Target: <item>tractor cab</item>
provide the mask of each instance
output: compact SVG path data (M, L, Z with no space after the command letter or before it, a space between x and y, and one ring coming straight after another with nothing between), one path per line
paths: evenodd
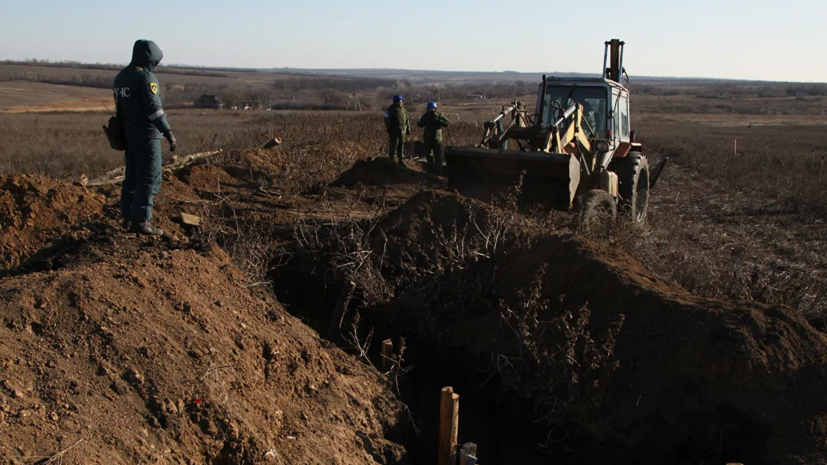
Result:
M582 107L583 116L581 126L586 138L595 142L606 141L606 153L613 153L624 145L628 146L631 142L629 95L629 91L619 83L603 78L560 78L548 77L545 83L545 93L541 84L539 88L537 102L537 114L542 126L550 127L563 116L566 108L574 104ZM545 95L545 99L541 100L541 95Z

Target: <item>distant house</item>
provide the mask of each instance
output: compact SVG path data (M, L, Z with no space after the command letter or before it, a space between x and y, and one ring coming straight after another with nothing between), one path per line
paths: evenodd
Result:
M219 110L223 108L224 106L223 102L215 95L201 95L193 104L193 108L214 109Z

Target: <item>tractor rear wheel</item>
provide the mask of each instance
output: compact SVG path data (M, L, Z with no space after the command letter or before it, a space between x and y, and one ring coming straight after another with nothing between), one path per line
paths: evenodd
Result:
M640 152L631 152L626 157L613 159L609 165L608 169L616 173L618 180L619 208L622 214L628 217L634 222L640 222L644 221L647 209L649 197L649 167L647 158Z

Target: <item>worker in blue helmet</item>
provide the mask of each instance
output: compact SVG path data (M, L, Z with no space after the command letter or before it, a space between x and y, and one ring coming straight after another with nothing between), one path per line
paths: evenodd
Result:
M406 136L410 135L410 126L408 113L403 107L403 97L399 95L394 96L392 105L388 107L384 116L385 125L389 136L389 156L392 160L396 154L399 164L403 164L404 156L404 145Z
M443 141L442 128L450 126L449 120L445 115L438 111L438 105L434 102L428 102L425 114L421 116L417 122L417 126L424 128L423 141L423 149L427 159L429 169L433 174L442 175L443 161L444 159L442 141Z

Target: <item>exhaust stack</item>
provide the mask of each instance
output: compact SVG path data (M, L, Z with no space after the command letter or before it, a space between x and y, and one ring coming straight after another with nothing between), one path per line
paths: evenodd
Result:
M610 41L605 42L604 59L604 72L603 77L610 80L620 83L621 81L623 69L623 50L625 42L621 41L618 39L613 39ZM609 53L610 50L610 63L609 67L606 66Z

